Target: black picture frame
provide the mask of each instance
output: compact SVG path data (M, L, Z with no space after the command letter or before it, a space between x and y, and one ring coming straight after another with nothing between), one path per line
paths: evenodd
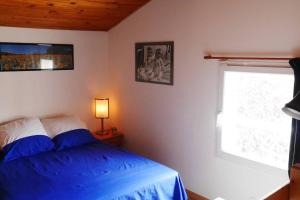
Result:
M73 44L61 44L39 43L24 43L0 42L0 72L26 71L59 70L74 70L74 48Z
M135 81L140 82L153 83L158 84L173 85L174 81L174 41L167 41L163 42L151 42L135 43Z

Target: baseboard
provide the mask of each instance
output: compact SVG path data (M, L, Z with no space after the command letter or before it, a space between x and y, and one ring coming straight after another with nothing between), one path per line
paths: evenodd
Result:
M189 200L209 200L209 199L195 193L191 191L186 189L186 190L188 197Z

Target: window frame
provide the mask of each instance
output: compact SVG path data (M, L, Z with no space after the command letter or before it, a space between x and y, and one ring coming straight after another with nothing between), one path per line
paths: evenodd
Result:
M218 103L217 107L218 111L216 117L216 134L217 132L216 153L217 157L227 161L242 165L250 168L271 174L275 175L282 174L287 174L288 171L283 169L256 161L243 157L235 155L222 151L222 125L220 125L220 121L222 117L224 95L223 95L225 83L224 77L226 72L245 72L260 73L283 74L288 74L293 75L293 72L291 68L275 67L268 67L262 66L264 67L256 66L255 67L249 66L244 66L240 65L236 66L230 66L226 64L221 64L219 68L218 100L217 103ZM291 120L291 126L292 124L292 118Z

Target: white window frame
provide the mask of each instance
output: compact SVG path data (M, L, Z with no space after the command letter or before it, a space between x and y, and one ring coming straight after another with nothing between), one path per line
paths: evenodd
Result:
M223 105L224 78L225 72L229 71L236 72L248 72L261 73L284 74L293 74L292 68L269 67L263 67L257 66L259 67L243 66L229 66L225 64L221 64L219 68L219 83L218 108L218 112L216 118L217 141L216 146L216 154L219 158L238 164L257 170L271 174L275 175L282 174L287 174L287 170L285 170L272 166L235 155L222 151L221 147L222 133L222 128L219 123L220 123L222 115Z

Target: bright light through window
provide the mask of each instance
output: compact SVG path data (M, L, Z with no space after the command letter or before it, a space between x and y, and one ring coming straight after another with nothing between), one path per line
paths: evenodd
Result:
M224 74L222 123L221 132L221 151L250 160L286 170L288 165L289 146L291 130L291 118L285 115L281 110L285 103L289 102L292 98L293 90L293 75L289 74L261 73L253 72L225 71Z
M41 69L53 69L53 60L49 59L43 59L39 60L41 61Z

